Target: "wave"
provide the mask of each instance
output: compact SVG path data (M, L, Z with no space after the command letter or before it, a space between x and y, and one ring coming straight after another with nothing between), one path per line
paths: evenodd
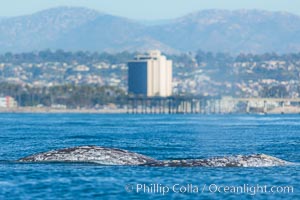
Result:
M75 147L56 150L40 153L19 159L17 162L54 162L75 162L94 163L102 165L126 165L141 166L164 167L264 167L285 166L291 165L295 164L275 157L263 154L241 155L220 157L204 159L193 159L171 160L159 160L140 154L120 149L92 146L81 146L79 147Z

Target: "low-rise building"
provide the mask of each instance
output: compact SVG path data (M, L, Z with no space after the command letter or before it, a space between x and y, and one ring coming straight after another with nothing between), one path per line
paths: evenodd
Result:
M12 108L17 107L17 103L13 97L7 96L5 97L0 97L0 108Z

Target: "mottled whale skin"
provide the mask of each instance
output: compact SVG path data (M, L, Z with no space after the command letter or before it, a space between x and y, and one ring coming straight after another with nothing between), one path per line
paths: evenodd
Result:
M164 167L261 167L284 166L292 164L292 163L270 156L263 154L256 154L244 156L242 155L202 159L176 160L169 160L161 161L139 154L120 149L100 147L96 146L81 146L79 147L67 148L63 149L55 150L47 152L35 154L18 160L20 162L84 162L95 163L103 165L128 165L141 166Z
M81 146L79 147L75 147L56 150L51 151L32 155L18 160L18 161L23 162L87 162L96 163L104 165L141 165L156 162L156 160L146 156L124 150L112 148L108 148L95 146Z
M198 159L182 160L178 160L162 161L159 163L149 163L149 166L156 166L185 167L193 167L197 166L206 167L265 167L284 166L291 165L292 163L270 156L263 154L254 154L252 155L246 155L248 156L240 155L234 156L220 157L205 159Z

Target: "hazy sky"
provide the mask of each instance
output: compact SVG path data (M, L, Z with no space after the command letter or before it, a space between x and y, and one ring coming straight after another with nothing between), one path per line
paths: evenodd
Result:
M186 14L192 12L205 9L261 9L275 11L288 11L300 15L300 0L0 0L0 16L15 16L27 14L53 7L62 6L81 6L95 9L103 12L135 19L165 19L178 17Z

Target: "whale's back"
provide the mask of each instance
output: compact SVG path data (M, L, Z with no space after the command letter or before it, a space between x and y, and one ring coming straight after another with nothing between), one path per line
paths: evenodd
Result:
M193 167L197 166L206 167L262 167L283 166L288 165L292 163L282 160L278 158L263 154L253 154L251 155L245 155L229 156L212 158L206 159L174 160L168 160L158 163L151 163L148 165L153 166L165 166L178 167L176 166Z
M68 148L41 153L36 154L23 158L18 161L23 162L91 162L106 165L141 165L156 162L156 160L146 156L124 150L118 149L101 147L93 146L82 146L78 147Z
M17 161L24 162L86 162L95 163L103 165L137 165L163 167L210 167L260 167L283 166L293 164L275 157L263 154L242 155L221 157L204 159L174 160L165 160L159 161L149 157L136 153L120 149L109 148L94 146L82 146L78 147L68 148L41 153L36 154L23 158L22 158Z

